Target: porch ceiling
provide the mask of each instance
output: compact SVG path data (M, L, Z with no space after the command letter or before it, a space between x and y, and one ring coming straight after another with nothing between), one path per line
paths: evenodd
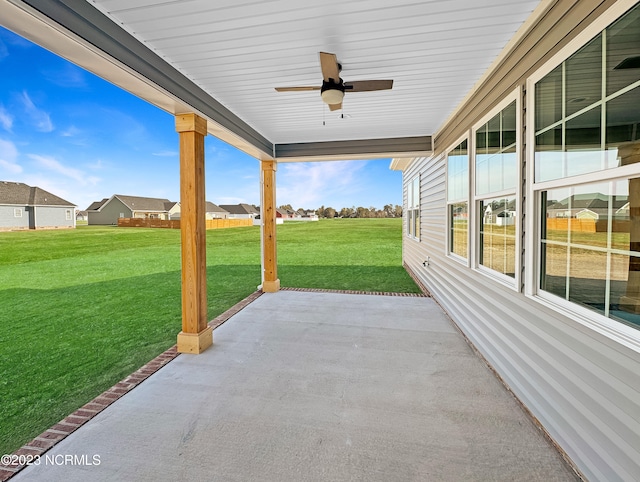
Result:
M187 110L198 112L209 120L211 133L258 157L277 157L278 161L423 155L431 150L431 137L497 58L520 27L541 2L537 0L366 0L313 2L306 0L180 0L0 0L0 23L5 26L163 108L173 114ZM392 91L346 93L343 111L329 112L316 91L279 93L273 87L322 84L318 53L322 51L335 53L343 66L342 76L345 80L394 79Z

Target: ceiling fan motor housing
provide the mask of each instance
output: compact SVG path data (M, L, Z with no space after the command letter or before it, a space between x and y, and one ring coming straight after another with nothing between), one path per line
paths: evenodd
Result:
M341 78L337 84L331 77L328 81L323 81L321 89L321 96L323 100L326 104L333 105L342 103L343 97L344 97L345 87Z

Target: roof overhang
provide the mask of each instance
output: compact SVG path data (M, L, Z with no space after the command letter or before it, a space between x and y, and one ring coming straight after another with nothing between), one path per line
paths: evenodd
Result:
M394 158L392 159L389 167L391 170L402 171L406 170L415 158L421 156L412 156L414 157Z
M275 0L268 5L222 0L214 2L167 2L92 0L0 0L0 24L171 114L195 113L207 120L208 133L259 159L283 162L425 157L433 154L432 136L452 114L508 44L518 41L513 34L528 21L533 11L554 0L514 0L498 5L493 0L432 2L370 0L339 5L342 22L335 23L335 0L326 5L309 1ZM318 51L333 51L346 61L345 78L368 79L394 78L393 91L356 94L345 103L344 116L333 113L312 93L278 94L275 85L313 85L319 72ZM461 18L461 8L469 14Z

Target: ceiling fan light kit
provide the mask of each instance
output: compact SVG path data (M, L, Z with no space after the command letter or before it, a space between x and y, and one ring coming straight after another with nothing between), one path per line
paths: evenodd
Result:
M321 88L321 95L322 99L326 104L331 105L341 104L343 100L344 96L345 88L341 78L339 83L335 83L332 78L328 81L323 81L323 84Z

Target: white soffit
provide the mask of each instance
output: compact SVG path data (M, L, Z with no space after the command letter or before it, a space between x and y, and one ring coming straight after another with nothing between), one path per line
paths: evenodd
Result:
M443 0L439 1L369 0L312 2L307 0L195 0L173 1L133 0L91 0L92 4L271 142L277 144L432 135L477 82L538 4L539 0ZM342 78L346 81L377 79L394 79L393 89L389 91L346 93L343 111L330 112L322 102L318 91L278 93L273 87L321 84L322 77L318 57L320 51L335 53L343 65Z

